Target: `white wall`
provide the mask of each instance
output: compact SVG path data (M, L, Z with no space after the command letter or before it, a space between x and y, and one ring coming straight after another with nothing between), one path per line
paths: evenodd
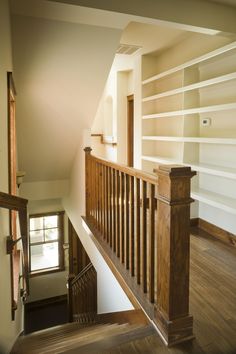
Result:
M6 254L6 236L9 235L9 224L8 211L0 208L0 316L1 320L0 331L0 353L5 354L9 352L16 338L22 330L23 313L21 299L18 302L18 308L15 321L11 321L11 295L10 272L10 256ZM4 192L8 192L8 159L7 128L7 71L12 71L10 27L8 4L8 0L1 0L0 5L0 89L0 164L1 168L0 173L0 191Z
M126 295L113 275L110 269L94 244L90 237L90 233L83 227L81 215L85 215L85 183L84 176L85 172L84 167L84 154L83 147L87 145L85 141L83 144L83 139L81 136L80 144L75 158L70 181L70 189L69 196L63 199L63 204L65 208L66 212L74 227L97 272L98 288L98 313L102 313L119 311L132 309L133 307Z
M45 213L49 212L62 211L64 210L61 199L67 195L68 191L68 180L60 180L58 181L49 181L39 182L23 183L20 187L20 195L29 200L28 207L29 214ZM58 272L50 274L41 275L30 278L30 295L27 300L27 302L31 302L56 296L67 294L67 290L66 286L68 271L69 260L68 255L68 250L64 250L65 261L65 271ZM64 243L68 242L68 219L66 214L64 217Z

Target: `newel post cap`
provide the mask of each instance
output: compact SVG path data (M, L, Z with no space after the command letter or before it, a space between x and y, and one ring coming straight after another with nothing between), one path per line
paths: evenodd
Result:
M90 154L92 150L92 148L90 147L86 147L85 146L84 151L86 154Z

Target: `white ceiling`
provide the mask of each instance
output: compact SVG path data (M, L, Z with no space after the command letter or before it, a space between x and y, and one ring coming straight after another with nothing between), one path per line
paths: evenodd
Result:
M26 171L25 182L67 179L70 171L82 130L91 127L106 80L119 42L143 46L143 52L162 50L180 41L185 37L187 32L176 28L174 23L171 27L156 25L154 21L136 16L88 8L43 0L11 0L13 44L14 76L17 89L17 132L19 163L19 169Z

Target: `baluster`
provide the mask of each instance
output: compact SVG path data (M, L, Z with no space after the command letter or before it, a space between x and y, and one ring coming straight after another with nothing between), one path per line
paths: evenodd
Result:
M102 233L104 240L106 236L105 231L105 166L103 165L101 165L102 181L102 203L101 208L102 206Z
M154 303L154 278L155 264L154 262L155 246L154 242L155 238L155 185L151 184L149 184L149 225L148 238L149 236L148 243L148 264L149 284L149 300Z
M124 206L125 200L124 202L125 194L125 187L124 174L125 173L121 172L121 226L120 245L120 252L121 256L120 258L122 263L124 263L125 255L124 249L125 247L125 219L124 210Z
M141 256L141 260L142 266L141 264L142 270L142 284L143 290L146 294L147 290L147 183L146 181L142 181L142 235Z
M129 203L130 191L129 178L130 180L129 175L126 174L125 177L125 261L126 269L129 269L129 243L130 233L129 235L130 227L130 218Z
M113 229L112 206L112 170L113 169L109 168L109 208L109 221L110 219L109 228L109 242L111 247L112 247L113 235Z
M114 252L116 252L116 170L114 169L112 169L112 202L113 224L112 242L112 247Z
M116 253L119 258L120 256L120 174L118 169L116 172Z
M109 169L110 168L106 167L106 241L109 242L109 209L110 211L109 202Z
M134 270L135 263L134 260L134 177L132 176L130 176L130 268L131 274L133 277L135 273Z
M135 255L136 263L136 269L137 283L140 284L141 276L140 265L141 261L140 254L140 247L141 243L140 238L140 179L136 178L136 201L135 205L136 209L136 237L135 241L136 245L135 244L136 256Z

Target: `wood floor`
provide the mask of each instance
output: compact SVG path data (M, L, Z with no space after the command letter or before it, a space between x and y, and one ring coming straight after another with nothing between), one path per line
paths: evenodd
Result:
M66 348L66 346L58 351L51 348L43 349L42 345L47 346L47 340L39 341L42 349L36 350L37 345L35 341L31 342L33 350L30 346L30 341L24 345L24 340L21 344L21 351L15 350L14 354L48 353L52 354L59 353L82 353L111 354L139 353L143 354L147 353L166 354L236 354L236 249L224 244L217 240L208 236L204 231L192 230L191 241L191 271L190 304L190 311L194 318L194 331L196 338L191 342L186 343L169 348L166 347L158 336L149 326L138 327L130 327L130 325L113 325L109 328L104 325L101 327L89 328L90 334L86 333L86 339L81 339L81 336L73 337L73 349ZM56 334L54 340L48 332L46 338L51 338L51 342L60 343L60 335ZM95 341L95 334L99 330L99 338ZM76 337L81 342L76 345ZM37 338L37 334L30 335ZM87 345L80 345L84 342ZM82 331L86 332L85 327Z

